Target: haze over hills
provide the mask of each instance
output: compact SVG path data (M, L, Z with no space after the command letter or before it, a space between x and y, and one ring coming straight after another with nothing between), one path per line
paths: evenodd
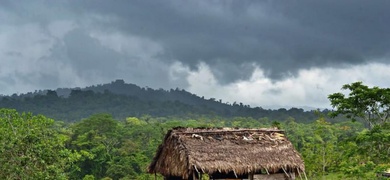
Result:
M0 107L10 108L14 108L20 111L28 111L45 115L55 119L67 121L77 121L81 119L97 113L109 113L118 118L123 118L131 116L138 116L149 115L159 117L169 117L192 118L202 116L210 117L215 116L219 116L223 118L241 117L264 118L271 120L283 121L289 118L293 118L301 122L309 122L314 120L318 116L312 111L306 111L300 108L292 108L288 109L282 108L276 110L266 109L259 107L251 107L239 102L225 103L220 99L218 100L214 98L207 99L178 88L169 90L159 89L154 89L147 87L140 87L134 84L125 83L123 80L117 80L107 84L95 85L83 88L59 88L55 90L42 90L19 95L15 94L11 96L2 96L0 103ZM326 113L328 109L321 112Z

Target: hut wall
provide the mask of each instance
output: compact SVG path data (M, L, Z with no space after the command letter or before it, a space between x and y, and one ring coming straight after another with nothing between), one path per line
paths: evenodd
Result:
M279 173L275 174L269 174L271 175L263 174L255 174L254 176L254 180L295 180L295 176L291 177L290 178L286 177L286 174L282 173Z

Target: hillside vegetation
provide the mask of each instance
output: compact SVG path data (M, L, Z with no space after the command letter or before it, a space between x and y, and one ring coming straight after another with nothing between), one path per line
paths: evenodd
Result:
M331 111L330 115L340 117L336 120L327 116L327 112L312 111L308 112L298 109L267 110L238 105L219 104L215 101L204 100L204 106L180 102L179 98L174 101L165 99L153 101L143 100L139 97L111 92L107 89L102 92L89 90L70 90L68 97L64 94L60 96L56 91L6 97L1 100L2 106L8 108L0 108L0 175L0 179L146 179L155 179L155 175L147 174L146 170L164 136L168 130L174 127L238 127L249 128L276 127L284 130L288 138L303 157L307 174L309 179L383 179L380 174L390 168L390 127L388 115L390 111L390 89L374 87L370 88L359 82L343 87L351 92L348 96L337 92L328 97L336 111ZM205 102L226 107L232 114L227 115ZM140 92L150 91L154 93L171 93L171 91L151 90L141 90ZM181 90L172 90L173 93L190 94ZM163 179L158 174L156 179ZM193 94L195 99L200 98Z
M63 88L55 90L50 90L38 91L31 93L8 96L3 96L0 100L0 107L7 108L14 108L21 112L31 112L35 114L44 114L48 117L59 120L70 122L77 121L97 113L107 113L112 114L115 119L123 119L130 116L139 117L145 115L149 115L155 117L175 117L184 118L213 117L218 116L223 118L244 117L250 117L255 119L264 118L274 121L284 121L290 118L294 118L299 122L312 122L316 117L313 111L305 111L299 108L286 109L282 108L277 110L264 109L260 107L251 107L242 103L233 102L232 105L213 98L207 99L183 90L177 89L166 90L160 89L156 90L149 88L141 88L133 84L127 84L122 80L117 80L108 84L73 89ZM336 121L339 119L327 119L331 121ZM324 109L323 113L327 113L329 111Z

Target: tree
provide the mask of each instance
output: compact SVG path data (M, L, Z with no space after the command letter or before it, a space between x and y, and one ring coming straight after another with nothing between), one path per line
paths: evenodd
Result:
M65 143L69 138L65 135L61 134L53 128L54 120L45 117L41 115L34 116L30 113L25 113L19 114L16 110L4 109L0 109L0 179L67 179L68 177L66 172L71 167L72 162L76 161L78 155L65 148Z
M327 173L331 172L332 169L335 164L337 152L335 150L336 148L337 138L335 135L335 127L331 123L327 122L324 117L321 117L313 123L311 127L312 129L307 128L306 131L312 131L310 136L306 137L302 151L305 161L305 166L307 170L309 176L318 178L320 176L324 177Z
M390 88L385 88L373 87L371 88L365 85L361 82L357 82L350 84L346 84L342 86L342 90L350 90L349 96L346 96L340 92L329 95L328 97L331 102L332 107L337 109L329 114L333 117L335 117L341 114L345 114L349 118L356 121L356 118L360 118L366 121L371 129L376 125L382 125L387 122L389 118L390 108Z
M340 151L343 156L340 157L341 161L339 168L340 172L342 172L348 177L358 177L364 179L377 179L377 174L387 170L390 166L389 158L390 154L390 123L386 123L381 126L376 126L369 130L366 129L350 137L350 140L345 141L341 145L341 149Z
M86 157L78 162L78 166L81 168L81 172L74 172L71 177L73 179L79 179L87 175L91 175L96 178L100 179L106 177L106 172L109 166L109 161L113 159L115 155L115 152L120 145L120 127L118 121L114 120L111 115L107 114L96 114L75 124L71 128L73 129L74 133L72 137L71 148L78 151Z

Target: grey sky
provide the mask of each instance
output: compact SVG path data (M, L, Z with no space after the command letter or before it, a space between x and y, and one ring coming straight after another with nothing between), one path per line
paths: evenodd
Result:
M338 91L343 83L349 83L355 80L361 80L370 85L388 86L389 81L387 77L378 79L370 77L381 77L389 70L390 26L387 21L390 17L390 1L375 1L355 0L339 1L335 0L319 1L282 1L176 0L156 1L152 0L90 1L53 1L49 0L25 1L5 1L0 1L0 57L2 64L0 68L0 94L22 93L39 89L82 86L105 83L118 79L123 79L127 82L157 88L183 88L203 96L220 98L226 101L239 101L257 106L327 106L326 97L329 92ZM306 74L312 76L312 86L302 82L308 78ZM284 89L290 81L295 83L292 90ZM333 73L322 79L318 79L321 73ZM259 81L266 82L262 88L258 89ZM382 71L373 70L372 67L383 67ZM349 74L344 77L333 77L338 74Z

